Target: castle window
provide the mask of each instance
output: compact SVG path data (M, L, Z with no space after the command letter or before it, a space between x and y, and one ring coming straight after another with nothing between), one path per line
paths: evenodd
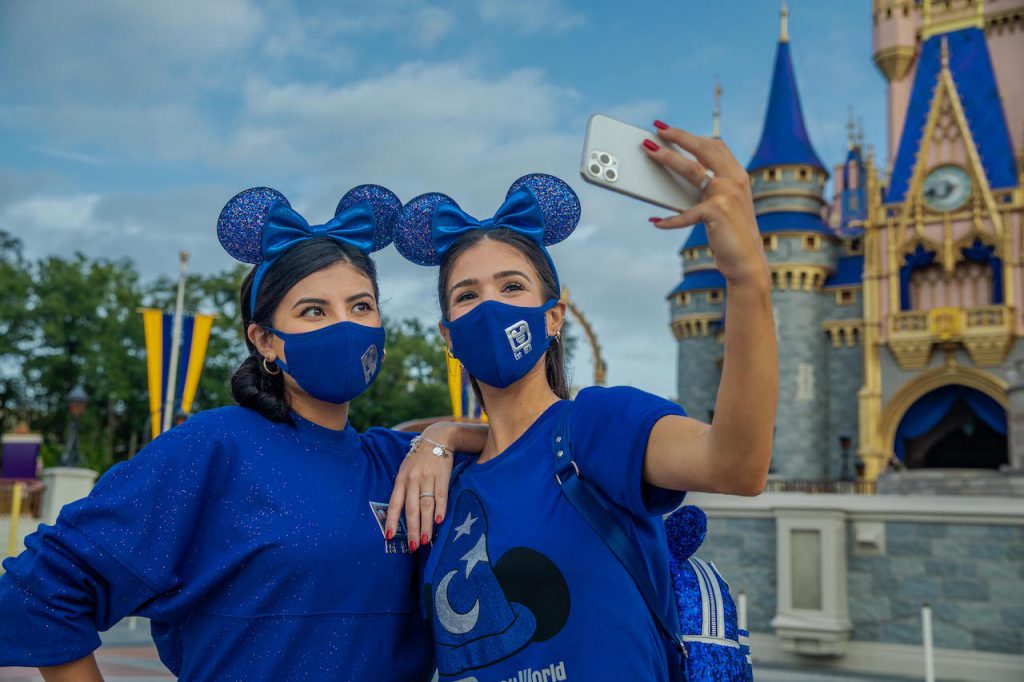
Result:
M799 181L804 182L808 181L810 174L810 169L800 167L797 172L797 176Z
M707 295L707 299L708 303L720 303L722 300L722 290L718 289L714 290L709 290Z
M804 238L803 247L804 245L804 250L814 251L818 251L820 248L820 236L816 235L809 235Z
M690 292L683 292L678 295L677 303L681 305L690 305Z
M765 251L776 251L778 247L777 235L769 235L763 237L763 243Z
M837 291L835 295L836 304L844 306L853 304L855 296L853 290L849 289L842 289Z
M861 238L853 238L849 243L848 249L850 254L858 254L863 253L863 246Z

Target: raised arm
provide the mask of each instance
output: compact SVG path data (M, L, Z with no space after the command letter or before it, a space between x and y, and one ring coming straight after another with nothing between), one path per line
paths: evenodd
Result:
M764 488L771 456L778 387L778 353L771 303L770 275L754 213L748 175L721 140L701 137L655 122L664 145L644 144L650 156L699 187L708 168L713 174L700 204L673 217L651 220L660 229L680 228L704 221L717 266L726 280L725 347L722 375L711 425L689 418L672 416L661 419L650 433L643 475L648 483L670 489L757 496ZM696 157L695 161L670 148L674 144Z
M400 515L404 508L409 539L409 546L412 551L432 540L434 525L442 522L446 513L448 491L453 462L451 456L439 457L432 454L433 443L443 445L449 452L480 453L486 444L488 426L478 424L465 424L450 422L438 422L427 427L421 434L422 438L418 447L414 447L400 467L389 503L385 528L389 538L396 532Z

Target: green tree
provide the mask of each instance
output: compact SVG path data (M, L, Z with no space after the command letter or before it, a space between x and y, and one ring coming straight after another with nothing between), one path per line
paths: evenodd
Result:
M438 331L433 327L425 328L418 320L409 319L398 322L385 322L388 336L385 357L375 383L351 404L350 421L357 430L364 430L372 426L392 426L411 419L439 416L451 413L447 384L447 370L444 353L445 345Z
M21 241L9 233L0 230L0 428L12 426L10 418L12 411L24 411L23 355L26 343L32 338L31 313L29 306L29 297L32 286L31 271L23 256L23 247Z
M47 464L54 464L69 425L64 396L80 381L90 395L90 406L81 422L80 435L84 464L103 470L114 460L127 456L133 430L148 411L145 395L145 366L142 360L142 329L137 320L141 294L137 274L129 260L90 260L80 253L69 259L50 257L38 262L31 298L33 339L26 355L25 374L38 428L45 434L44 458Z

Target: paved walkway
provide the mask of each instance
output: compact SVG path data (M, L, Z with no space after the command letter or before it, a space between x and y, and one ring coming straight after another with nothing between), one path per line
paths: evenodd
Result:
M134 629L125 620L103 636L104 645L96 654L105 682L144 682L167 681L175 679L160 662L150 638L148 621L139 618ZM807 671L758 665L755 669L755 682L909 682L909 678L886 678L814 671ZM42 678L35 669L17 668L0 668L0 682L42 682Z

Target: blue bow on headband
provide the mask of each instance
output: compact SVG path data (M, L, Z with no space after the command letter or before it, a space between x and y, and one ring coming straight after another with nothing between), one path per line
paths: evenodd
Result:
M545 227L544 216L541 205L533 192L528 189L520 189L511 193L491 218L480 220L466 213L455 204L442 204L436 210L431 221L431 241L436 252L442 258L457 240L468 232L480 229L486 230L504 228L526 237L536 243L547 260L554 276L556 292L560 293L560 284L557 270L545 245Z
M431 240L437 254L442 257L461 236L473 230L505 228L527 237L544 249L544 218L541 206L532 192L524 189L511 193L492 218L479 220L461 210L456 204L441 204L435 212L431 221Z
M365 254L370 253L374 244L376 221L371 203L367 201L361 201L339 214L323 225L310 226L306 220L283 201L275 203L267 214L262 233L262 260L254 276L250 299L250 315L255 312L256 299L262 279L270 265L279 257L303 241L316 238L328 238L345 245L353 247Z

